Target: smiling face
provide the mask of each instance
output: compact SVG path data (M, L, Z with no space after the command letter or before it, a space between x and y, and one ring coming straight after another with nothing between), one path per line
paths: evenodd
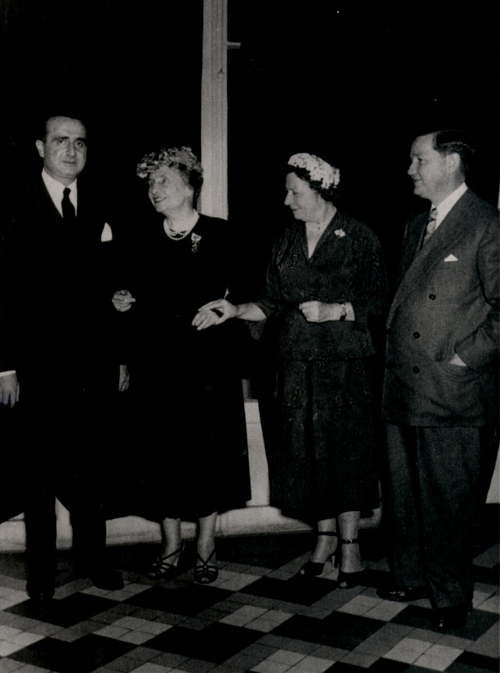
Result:
M150 200L157 212L169 215L187 208L190 209L193 207L193 190L184 180L180 172L173 168L165 166L162 166L150 174L149 179L149 189L148 193Z
M299 178L294 172L287 174L286 181L286 196L284 204L290 208L296 220L307 222L317 222L321 221L324 215L325 207L325 201L317 192L313 190L307 182Z
M454 179L454 173L451 156L443 155L433 148L433 134L417 137L412 146L410 155L411 163L408 173L414 182L414 193L422 198L430 200L436 206L455 189Z
M53 117L47 121L45 140L37 140L36 145L39 155L43 158L44 168L49 175L62 184L66 186L72 183L85 167L87 155L86 128L79 120L66 117Z

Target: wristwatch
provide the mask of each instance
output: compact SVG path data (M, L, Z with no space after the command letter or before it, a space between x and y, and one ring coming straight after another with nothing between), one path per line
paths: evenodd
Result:
M340 303L340 311L341 311L339 319L341 321L345 321L347 314L347 308L345 303Z

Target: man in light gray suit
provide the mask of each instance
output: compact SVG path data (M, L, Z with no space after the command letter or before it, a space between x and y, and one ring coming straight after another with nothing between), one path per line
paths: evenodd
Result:
M379 595L389 600L408 601L425 596L432 600L434 626L443 629L464 626L472 603L472 567L473 521L480 499L480 474L483 457L494 440L498 417L499 240L499 210L477 197L465 182L473 151L471 139L465 132L447 130L418 136L412 146L409 174L414 184L414 193L431 202L431 209L414 218L406 228L398 287L387 321L387 345L382 410L387 432L387 513L392 543L393 587L379 589Z

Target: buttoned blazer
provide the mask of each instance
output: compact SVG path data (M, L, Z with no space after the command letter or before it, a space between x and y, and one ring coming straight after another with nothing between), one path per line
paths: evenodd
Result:
M409 223L405 233L399 283L387 320L386 363L381 416L390 422L420 426L480 426L498 421L499 262L499 211L468 190L458 201L426 244L421 247L429 213L422 213ZM467 368L448 364L455 353L466 363Z
M14 369L18 372L23 390L38 390L52 380L57 385L57 377L66 371L74 381L87 366L99 369L104 364L117 359L116 348L111 337L113 321L112 290L106 268L106 253L101 238L105 221L102 200L93 194L83 181L78 182L78 216L75 223L68 225L59 213L40 178L14 199L9 209L7 221L3 223L4 237L2 249L2 333L0 353L0 371Z

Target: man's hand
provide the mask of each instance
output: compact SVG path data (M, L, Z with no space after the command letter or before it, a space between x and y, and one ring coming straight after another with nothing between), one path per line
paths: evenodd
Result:
M20 387L17 378L17 374L13 373L0 377L0 403L13 408L19 400L20 394Z
M119 379L119 391L122 392L128 389L130 380L130 376L126 365L120 365L119 370L120 368Z
M328 321L340 320L341 308L340 304L334 303L328 303L317 301L308 301L300 304L299 308L308 322L320 323Z
M125 290L115 292L115 293L112 299L112 303L117 311L122 312L128 311L131 307L131 304L136 301L132 296L130 292Z

